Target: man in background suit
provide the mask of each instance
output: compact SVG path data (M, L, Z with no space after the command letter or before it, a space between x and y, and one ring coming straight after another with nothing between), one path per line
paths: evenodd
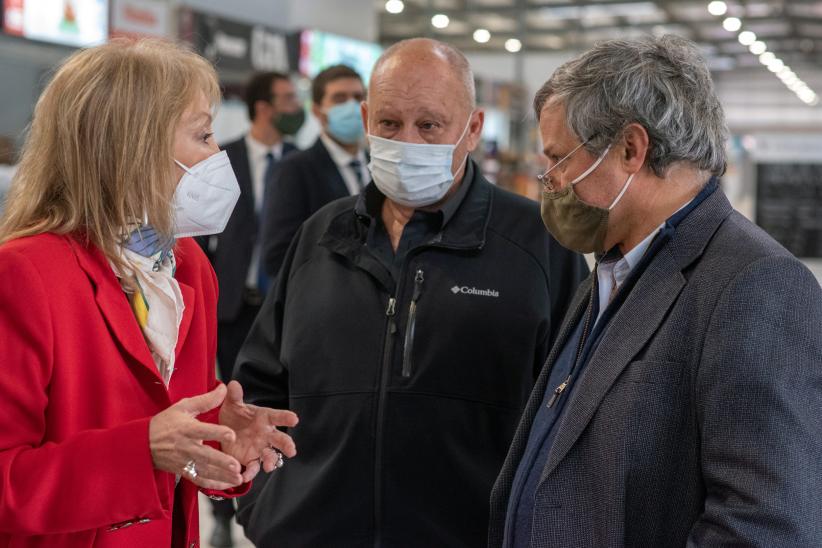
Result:
M822 420L822 290L808 269L774 240L734 210L716 181L725 169L726 124L707 66L695 44L679 37L604 42L558 69L533 100L549 166L541 215L550 232L568 249L598 253L596 269L579 289L529 401L492 494L489 545L493 548L547 547L822 546Z
M322 125L322 133L312 147L291 156L280 165L274 190L266 197L263 233L263 254L267 275L274 277L278 272L290 243L301 224L324 205L339 198L356 195L370 182L366 156L363 147L363 127L359 105L365 98L365 89L360 75L347 65L330 66L316 75L312 83L312 112Z
M260 264L260 215L264 197L270 190L278 164L287 155L297 150L295 146L284 141L283 137L295 134L304 121L305 115L299 103L294 85L285 74L274 72L254 74L246 87L246 101L251 128L245 136L222 147L227 153L241 189L241 195L223 233L211 237L206 243L207 252L217 275L219 285L218 316L218 342L217 355L220 378L226 382L230 379L237 354L262 303L269 281ZM227 500L213 503L216 523L210 542L215 547L232 546L230 522L234 512L232 502Z

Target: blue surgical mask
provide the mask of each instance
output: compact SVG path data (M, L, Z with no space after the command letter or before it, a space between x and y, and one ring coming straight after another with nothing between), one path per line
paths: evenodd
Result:
M456 148L466 135L470 124L470 116L456 144L439 144L411 143L382 138L374 135L369 135L371 161L368 166L376 186L387 198L403 206L415 208L424 207L440 201L454 184L454 175L460 171L467 161L468 151L456 171L452 172L453 155Z
M333 138L344 144L355 144L361 141L364 134L363 125L360 108L360 104L354 100L349 100L344 103L338 104L326 111L328 122L327 131Z

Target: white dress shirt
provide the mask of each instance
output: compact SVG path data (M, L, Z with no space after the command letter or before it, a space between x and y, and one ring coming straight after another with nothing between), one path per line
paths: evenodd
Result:
M350 195L356 195L360 193L361 188L367 185L370 181L370 174L367 168L366 155L361 147L355 156L350 154L324 132L319 136L329 153L329 154L336 165L345 183ZM361 184L358 184L356 174L354 170L350 165L351 161L355 159L359 161L362 178Z
M264 179L268 163L267 155L271 152L277 162L282 158L283 143L280 142L272 146L265 145L247 134L245 140L247 148L255 210L259 213L263 205L265 183ZM261 253L260 237L259 233L253 250L246 283L248 287L256 288L258 284L258 272ZM259 226L260 232L263 227Z
M618 289L640 261L650 245L653 239L666 224L662 223L636 246L625 254L621 259L614 261L599 262L596 267L598 287L599 309L597 319L597 323L608 306L611 292L615 283Z

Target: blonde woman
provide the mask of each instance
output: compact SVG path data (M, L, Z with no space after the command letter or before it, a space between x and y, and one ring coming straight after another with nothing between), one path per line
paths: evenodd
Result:
M215 71L203 58L166 42L114 42L74 54L58 70L37 103L29 136L0 227L0 492L0 546L29 547L188 547L198 545L197 490L216 497L241 495L261 467L270 472L296 451L292 440L275 426L296 426L295 414L243 405L241 387L234 381L226 388L215 380L216 283L214 273L197 245L189 237L222 231L239 193L229 162L214 143L210 129L212 112L220 97Z

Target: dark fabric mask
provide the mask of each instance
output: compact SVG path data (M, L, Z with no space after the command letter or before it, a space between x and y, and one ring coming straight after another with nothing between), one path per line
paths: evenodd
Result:
M304 123L306 117L304 109L300 108L298 110L288 113L281 113L274 119L273 124L276 129L283 135L293 135L297 133Z

